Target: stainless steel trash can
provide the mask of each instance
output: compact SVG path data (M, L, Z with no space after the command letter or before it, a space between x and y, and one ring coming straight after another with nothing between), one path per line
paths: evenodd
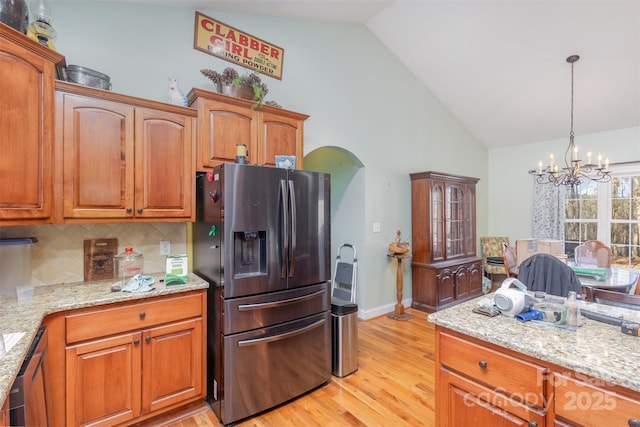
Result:
M357 317L358 305L348 301L336 300L335 297L332 301L332 308L331 312L332 322L332 374L340 378L346 377L358 369L358 322Z

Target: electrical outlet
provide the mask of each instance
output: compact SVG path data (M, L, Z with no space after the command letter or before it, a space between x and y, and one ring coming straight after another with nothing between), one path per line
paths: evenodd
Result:
M161 241L160 244L160 255L170 255L171 251L171 242L169 241Z

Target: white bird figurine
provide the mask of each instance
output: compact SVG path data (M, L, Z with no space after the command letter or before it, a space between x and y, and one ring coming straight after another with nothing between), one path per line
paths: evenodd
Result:
M171 103L175 105L183 106L187 106L187 98L181 90L178 85L178 79L169 78L169 98Z

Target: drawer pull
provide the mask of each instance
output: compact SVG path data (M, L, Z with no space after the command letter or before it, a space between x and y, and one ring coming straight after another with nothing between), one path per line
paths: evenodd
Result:
M628 422L629 427L640 427L640 420L636 419L629 419Z
M486 361L484 360L480 360L478 364L481 369L486 369L488 365Z
M146 313L144 312L140 312L139 317L140 315L140 319L144 319L146 317Z
M146 336L145 340L148 344L149 343L151 342L151 338L150 336Z
M140 344L140 340L136 338L133 342L135 344L133 345L138 345Z
M528 427L538 427L538 423L534 421L529 421L528 423Z

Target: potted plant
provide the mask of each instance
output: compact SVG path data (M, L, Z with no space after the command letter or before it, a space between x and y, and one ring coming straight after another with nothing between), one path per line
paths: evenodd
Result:
M216 86L218 92L223 94L256 101L251 108L255 109L262 105L264 98L268 92L267 86L263 83L258 75L253 72L247 75L240 75L234 68L225 68L222 73L207 69L201 70L201 73L210 79Z

